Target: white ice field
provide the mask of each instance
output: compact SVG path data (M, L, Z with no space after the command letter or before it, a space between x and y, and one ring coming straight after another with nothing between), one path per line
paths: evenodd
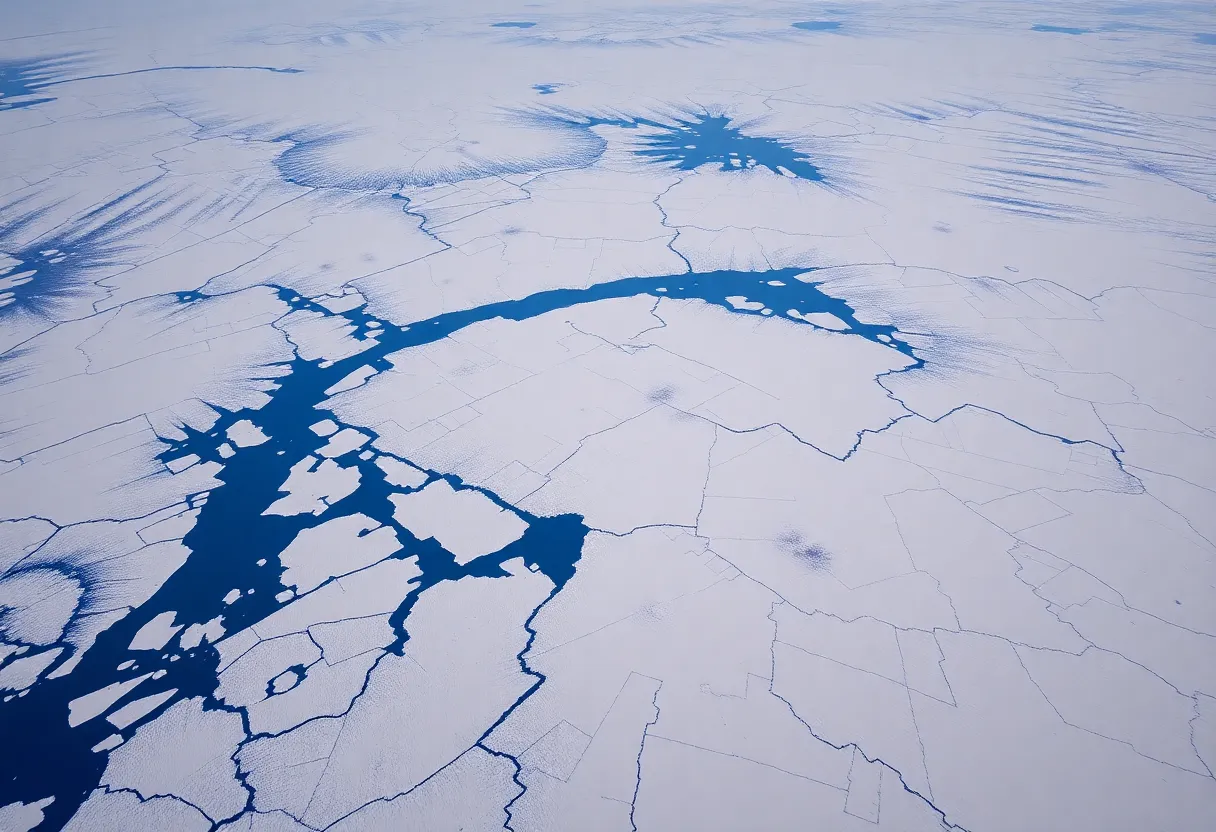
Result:
M869 832L1184 832L1216 829L1216 9L1206 2L787 2L392 0L0 0L0 832Z

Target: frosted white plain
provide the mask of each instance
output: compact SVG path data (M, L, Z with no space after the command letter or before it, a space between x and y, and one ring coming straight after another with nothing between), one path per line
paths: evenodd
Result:
M302 0L94 3L46 0L0 5L0 832L204 832L824 830L1112 832L1216 829L1216 6L1186 2L641 2Z

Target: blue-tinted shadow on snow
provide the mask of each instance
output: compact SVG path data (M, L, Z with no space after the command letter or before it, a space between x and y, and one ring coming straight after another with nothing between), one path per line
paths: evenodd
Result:
M504 21L491 24L491 28L531 29L537 25L535 22L524 21Z
M1216 33L1199 33L1194 36L1194 42L1204 45L1216 45Z
M870 111L881 115L921 122L939 121L957 117L970 117L983 112L996 109L997 105L992 102L980 99L962 100L936 100L912 103L904 102L893 104L886 103L873 106Z
M1115 104L1077 96L1044 97L1043 101L1055 105L1045 110L1018 110L996 102L979 100L955 102L936 101L875 105L871 112L924 123L989 112L1000 113L1011 125L997 133L997 153L989 163L967 165L968 178L974 187L952 191L1001 212L1053 221L1097 222L1101 216L1094 206L1101 190L1108 187L1111 175L1124 175L1128 169L1155 176L1179 177L1187 174L1186 163L1199 158L1176 152L1162 145L1155 126L1137 114ZM1123 148L1129 144L1141 148L1134 156Z
M64 79L64 74L78 67L82 61L79 55L70 54L33 59L0 60L0 112L34 106L54 101L54 97L41 94L42 89Z

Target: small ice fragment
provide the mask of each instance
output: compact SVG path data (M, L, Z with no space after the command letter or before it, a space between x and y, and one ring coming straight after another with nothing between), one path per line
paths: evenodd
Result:
M330 396L349 390L356 388L365 383L368 379L377 374L377 371L368 365L364 365L353 371L325 391L325 395Z
M339 430L339 426L331 419L325 419L310 426L310 430L319 436L324 437L330 436Z
M191 650L200 645L205 640L213 644L221 639L225 633L221 617L217 616L209 621L199 624L194 624L187 628L181 637L180 643L183 650Z
M135 635L129 645L128 650L161 650L184 625L174 625L175 611L167 611L159 614L145 624Z
M116 710L107 717L108 721L117 728L121 730L140 720L173 696L178 689L171 689L136 700Z
M387 482L398 487L417 488L427 481L428 475L420 469L391 457L381 457L376 461L376 465L384 472Z
M121 698L153 674L144 674L121 682L116 682L70 701L68 705L69 709L68 722L71 727L75 727L102 714Z
M344 428L332 436L327 444L317 452L320 456L330 458L339 457L361 447L370 440L370 436L352 428Z
M199 462L200 458L194 454L190 454L173 460L166 461L165 465L172 473L176 474L186 469Z
M93 746L91 750L95 753L99 753L111 750L122 744L123 740L120 734L114 733Z
M821 328L836 331L844 331L849 329L849 325L833 314L824 312L808 313L804 314L792 309L787 311L788 316L805 322Z

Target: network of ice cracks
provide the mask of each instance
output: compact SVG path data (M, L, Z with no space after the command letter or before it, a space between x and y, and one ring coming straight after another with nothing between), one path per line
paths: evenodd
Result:
M298 1L104 4L5 3L0 22L0 831L147 832L363 830L1010 830L1196 830L1216 827L1216 96L1216 9L1189 2L756 3Z

